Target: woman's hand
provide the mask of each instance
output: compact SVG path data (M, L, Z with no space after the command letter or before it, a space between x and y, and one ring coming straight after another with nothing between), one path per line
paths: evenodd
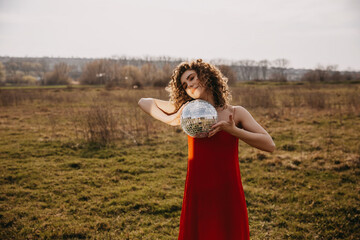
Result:
M217 123L213 125L209 133L208 132L208 137L210 137L214 135L218 132L222 130L223 130L229 133L233 132L236 128L235 122L233 118L233 114L229 115L229 119L228 121L224 121L224 120Z

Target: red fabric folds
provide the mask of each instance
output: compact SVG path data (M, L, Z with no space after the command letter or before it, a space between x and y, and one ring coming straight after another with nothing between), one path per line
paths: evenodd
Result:
M238 156L238 139L225 131L221 131L210 138L193 138L188 135L188 160L187 173L181 214L178 240L249 240L249 228L247 210L244 193L241 181Z

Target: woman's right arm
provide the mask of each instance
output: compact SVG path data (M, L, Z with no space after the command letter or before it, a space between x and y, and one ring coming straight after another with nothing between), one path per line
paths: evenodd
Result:
M151 98L141 98L138 103L139 107L145 112L154 118L172 126L176 126L180 125L180 117L182 109L183 108L185 104L176 112L175 113L176 109L175 106L169 101L165 101L157 99Z

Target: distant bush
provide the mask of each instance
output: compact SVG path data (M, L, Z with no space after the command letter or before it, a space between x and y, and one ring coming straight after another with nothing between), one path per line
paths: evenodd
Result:
M49 68L48 66L48 62L44 59L37 61L28 60L26 61L23 59L15 59L17 58L9 60L11 61L4 62L4 66L6 70L6 78L5 83L13 85L29 85L27 84L34 85L33 79L43 79L45 75ZM25 76L30 76L34 78L30 78L26 77L23 79L24 75Z
M51 72L46 73L44 78L41 82L42 85L65 85L69 84L71 80L70 79L68 75L70 71L70 67L65 63L60 63L56 65L55 64L54 70Z
M149 63L145 63L140 67L132 65L121 65L121 63L115 60L107 60L103 59L101 60L97 60L89 63L84 67L83 72L80 78L80 83L82 84L105 85L105 89L111 89L117 86L131 88L139 88L143 86L148 86L163 87L167 86L172 74L173 68L170 64L165 64L159 69L153 64Z
M17 71L17 72L11 75L7 76L6 80L5 82L9 84L16 85L20 85L24 84L23 79L24 73L21 71Z
M326 67L319 65L315 70L311 70L302 76L301 81L311 82L349 82L355 80L360 80L360 74L355 72L344 72L336 71L337 67L335 66L330 65Z
M115 86L127 87L131 87L137 82L143 82L143 76L139 68L132 65L128 65L122 66L114 60L107 60L103 59L91 62L86 65L80 78L81 84L106 85L107 89L111 88Z
M7 83L13 85L38 85L39 83L39 82L36 77L35 77L31 75L25 75L24 72L18 71L17 71L15 75L11 75L7 77L5 83Z
M0 86L5 84L6 77L6 73L4 65L0 62Z
M101 59L103 60L98 60L90 62L91 63L86 64L80 77L80 83L83 84L88 84L99 85L104 84L112 78L112 75L117 75L116 68L112 68L113 62L109 60L107 60Z
M138 83L142 81L142 76L141 72L138 67L131 65L125 65L127 66L123 66L120 70L120 77L117 82L117 85L124 87L131 87L135 85L135 83Z
M37 85L38 83L37 77L36 79L34 76L28 75L26 75L22 77L22 82L27 85Z

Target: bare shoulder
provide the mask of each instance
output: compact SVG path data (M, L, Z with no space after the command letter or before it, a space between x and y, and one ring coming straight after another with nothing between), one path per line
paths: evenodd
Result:
M230 114L231 115L232 115L236 125L239 126L241 126L242 118L244 115L244 109L246 112L246 109L240 106L236 106L228 105L225 107L220 111L218 111L218 114L219 120L228 120Z
M229 115L233 115L234 117L234 111L233 106L229 105L226 105L225 107L218 109L217 108L218 115L218 119L219 121L223 120L227 121L229 119Z
M243 107L238 105L239 106L230 106L234 114L235 119L237 119L241 121L243 118L251 114Z
M249 120L253 120L252 116L251 115L248 111L247 109L242 106L232 106L233 110L234 118L234 122L235 120L236 125L242 128L243 128L244 124L245 126L248 121L249 123Z
M265 129L257 122L249 112L248 110L241 106L234 106L234 120L237 126L238 126L245 129L246 130L257 133L267 133Z

